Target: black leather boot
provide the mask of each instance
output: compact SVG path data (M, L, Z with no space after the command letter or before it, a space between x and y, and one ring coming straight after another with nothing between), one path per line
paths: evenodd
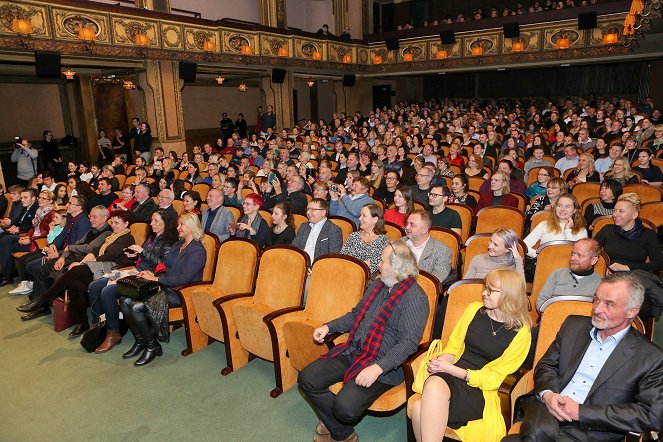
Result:
M133 309L130 309L125 317L129 321L130 328L137 338L140 337L142 339L143 347L143 352L140 358L134 362L134 366L142 366L148 364L158 356L162 356L162 349L156 338L156 336L152 325L149 319L143 314L137 312Z
M137 356L143 352L146 348L145 342L142 336L137 332L131 331L135 338L135 342L131 349L122 355L122 359L129 359Z
M148 364L154 360L158 356L162 356L163 353L161 345L160 345L155 337L148 344L146 348L140 358L134 362L134 366L143 366Z

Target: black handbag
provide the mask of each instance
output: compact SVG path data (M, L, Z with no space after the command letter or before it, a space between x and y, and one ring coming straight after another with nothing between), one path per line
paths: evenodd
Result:
M101 325L94 326L84 333L80 341L80 345L89 353L94 352L96 348L100 346L106 337L107 331L107 327L105 323L99 324ZM124 319L120 319L120 329L119 331L122 337L128 332L128 325Z
M116 283L120 296L130 297L135 299L144 300L159 293L161 286L157 281L151 281L134 275L119 278Z

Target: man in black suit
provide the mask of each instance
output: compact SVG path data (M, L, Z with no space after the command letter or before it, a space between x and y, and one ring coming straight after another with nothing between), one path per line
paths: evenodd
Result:
M135 196L136 201L131 209L132 213L131 218L131 223L141 222L146 223L150 223L152 214L159 208L156 202L151 198L149 193L150 189L149 184L143 183L136 185Z
M308 204L306 210L307 217L310 222L301 225L294 240L291 244L307 252L311 259L311 263L317 258L323 255L335 253L339 253L343 244L342 232L340 228L327 219L329 208L328 201L318 198L313 198Z
M571 316L563 324L555 340L536 367L534 375L535 383L534 395L524 402L524 419L521 429L521 441L583 441L602 442L623 441L628 431L643 432L663 429L663 351L645 338L631 326L640 309L644 296L644 288L633 275L618 272L603 279L596 292L591 319L587 317ZM519 440L511 436L505 440Z

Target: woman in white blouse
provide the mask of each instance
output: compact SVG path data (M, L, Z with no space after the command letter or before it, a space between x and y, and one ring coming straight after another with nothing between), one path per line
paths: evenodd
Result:
M551 216L549 219L538 224L524 240L528 248L528 255L533 258L536 258L537 254L535 246L538 242L540 246L547 242L558 240L563 240L576 241L583 238L587 238L587 232L578 201L572 194L567 193L562 195L558 198Z

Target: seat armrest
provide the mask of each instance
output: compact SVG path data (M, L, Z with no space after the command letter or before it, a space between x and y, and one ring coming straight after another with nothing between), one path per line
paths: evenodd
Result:
M336 345L333 341L344 334L336 331L335 333L331 333L327 334L324 338L323 343L326 344L329 349L331 349Z
M420 361L427 352L430 343L425 343L419 345L416 352L406 359L402 365L403 370L405 379L406 389L406 396L408 400L414 393L412 389L414 381L416 375L415 370L417 370L421 362Z
M288 307L274 311L262 318L265 323L268 323L272 321L276 318L287 314L290 313L298 311L303 311L305 307L299 306L295 307Z
M213 301L213 305L217 307L217 309L218 309L220 305L226 302L231 300L245 297L249 297L253 296L253 292L245 292L243 293L237 293L220 297Z

